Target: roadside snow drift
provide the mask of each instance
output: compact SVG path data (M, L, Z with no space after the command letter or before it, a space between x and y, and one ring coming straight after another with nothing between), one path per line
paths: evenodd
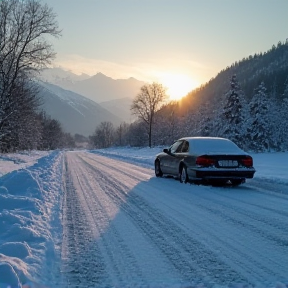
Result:
M58 267L54 266L55 260L60 256L59 245L62 235L60 221L62 186L61 180L62 176L62 152L55 151L46 156L39 159L37 163L32 166L25 169L16 170L0 178L0 287L8 287L8 283L12 288L20 286L26 283L26 287L33 286L33 283L53 283L59 275ZM22 165L27 162L22 161Z

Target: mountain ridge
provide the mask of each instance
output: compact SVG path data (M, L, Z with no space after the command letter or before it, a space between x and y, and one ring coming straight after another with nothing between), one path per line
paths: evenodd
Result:
M139 92L141 87L146 83L143 81L137 80L136 78L132 77L125 79L114 79L100 72L94 75L90 76L86 74L76 75L70 71L66 71L60 68L50 68L46 69L41 73L40 78L43 81L47 81L60 87L64 89L69 90L84 96L98 103L116 99L127 98L127 97L133 99Z
M97 103L116 116L129 124L134 117L132 117L130 109L133 97L134 99L139 92L140 88L146 83L133 77L125 79L114 79L100 72L92 76L86 74L76 75L70 71L66 71L59 67L57 68L53 68L45 69L39 77L42 82L47 82L65 89L83 96ZM120 99L124 99L122 103Z
M115 115L97 103L87 98L72 91L67 90L47 82L38 81L37 83L39 87L39 94L43 102L43 103L39 108L44 110L49 115L60 122L65 132L73 134L80 134L86 136L92 135L98 125L102 122L110 122L116 126L125 120Z

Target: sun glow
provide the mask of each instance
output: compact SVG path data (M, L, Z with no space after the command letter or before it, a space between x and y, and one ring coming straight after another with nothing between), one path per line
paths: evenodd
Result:
M197 85L196 81L191 78L187 75L183 74L176 74L170 73L168 74L164 74L159 77L159 82L164 85L163 86L167 87L167 93L171 100L179 100L183 97L185 96L197 86Z

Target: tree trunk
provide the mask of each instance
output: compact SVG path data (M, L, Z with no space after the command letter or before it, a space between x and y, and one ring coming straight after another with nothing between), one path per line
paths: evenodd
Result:
M151 148L152 144L151 145L152 141L152 138L151 140L152 136L152 121L150 121L149 126L149 136L148 134L149 140L149 148Z

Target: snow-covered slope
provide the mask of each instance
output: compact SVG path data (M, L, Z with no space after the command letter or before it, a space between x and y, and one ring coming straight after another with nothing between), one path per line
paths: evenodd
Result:
M126 123L130 123L134 122L137 118L137 116L133 115L132 115L131 111L132 99L127 97L126 98L116 99L99 103L100 105L115 115L116 115L122 118Z

